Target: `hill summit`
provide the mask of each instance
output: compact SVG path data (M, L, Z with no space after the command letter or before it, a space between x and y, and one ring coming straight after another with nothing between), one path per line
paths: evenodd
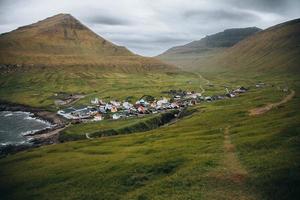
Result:
M91 66L114 67L114 69L125 67L129 70L133 69L142 71L146 69L150 70L161 69L171 69L172 67L152 58L147 58L140 56L134 54L124 47L115 45L101 37L88 28L70 14L58 14L33 24L21 27L13 31L6 33L0 35L0 64L4 64L15 65L13 64L36 66L43 66L86 65Z

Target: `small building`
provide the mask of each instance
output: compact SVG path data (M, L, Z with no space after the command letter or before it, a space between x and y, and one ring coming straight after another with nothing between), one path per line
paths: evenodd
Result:
M121 115L117 113L116 113L112 115L112 119L116 120L121 118Z
M72 113L76 111L77 110L72 107L71 107L69 108L68 108L61 110L58 111L57 114L62 116L68 119L72 119L73 118Z
M99 99L97 98L95 98L91 100L91 104L98 105L99 103Z
M181 96L179 95L175 95L174 98L174 100L180 100L181 98Z
M168 103L169 102L167 98L163 97L165 98L160 99L162 100L157 101L157 106L158 106L162 107L163 105Z
M150 103L150 107L152 108L156 108L157 104L155 100L154 102Z
M236 95L232 93L227 93L226 96L230 98L234 98Z
M104 119L102 115L98 113L98 114L95 115L93 121L100 121Z
M172 103L171 104L171 108L175 109L179 108L179 107L178 103L174 102Z
M243 87L241 87L233 91L233 93L238 93L236 94L244 93L248 90L247 89Z
M110 104L106 104L104 108L106 111L110 111L112 109L112 105Z
M110 104L118 108L120 108L121 104L121 102L115 101L110 101Z
M207 96L203 99L206 101L212 101L212 97L208 96Z
M143 105L141 106L146 106L150 104L146 101L147 100L141 99L137 101L136 100L136 104Z
M140 114L145 114L146 113L146 109L142 106L139 106L138 109L137 109Z
M117 112L118 110L116 106L112 106L110 111L113 113Z
M129 109L133 108L133 105L128 102L123 102L122 106L123 106L124 109Z
M99 108L99 112L102 113L106 113L106 111L105 106L100 106Z

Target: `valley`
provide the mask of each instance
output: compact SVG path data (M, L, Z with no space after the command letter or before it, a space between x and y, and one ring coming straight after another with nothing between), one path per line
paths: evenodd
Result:
M253 88L246 94L239 98L205 104L200 104L195 107L198 111L172 125L141 133L64 143L56 145L46 146L17 154L0 160L1 166L1 176L5 182L1 181L2 194L7 198L29 197L42 198L63 198L78 199L82 198L99 199L140 199L146 196L151 199L178 198L231 199L281 199L285 194L291 198L298 195L297 184L284 184L298 176L299 158L297 153L299 137L299 115L296 108L299 103L297 96L283 106L256 117L249 116L247 110L281 100L285 93L270 85L285 86L286 79L280 76L267 78L263 76L258 78L268 84L266 88ZM228 160L222 161L227 152L223 150L224 140L224 130L229 127L227 133L235 147L236 156L247 171L247 175L243 179L243 183L227 177L236 169L228 166ZM237 85L254 81L250 78L244 78L229 80L225 82L219 80L220 76L217 76L210 81L220 85L232 83ZM299 79L295 77L288 83L295 91L299 91ZM271 152L276 152L276 156L269 156ZM24 184L24 179L28 183L29 179L31 184ZM210 86L205 86L208 93ZM251 125L256 124L255 130Z
M163 54L153 57L144 57L133 53L124 47L116 45L98 35L69 14L59 14L38 22L0 35L0 96L1 108L10 109L9 105L15 105L15 109L27 109L43 119L53 120L59 126L49 132L33 135L36 140L53 139L45 145L39 145L19 151L7 151L0 155L0 199L101 199L105 200L128 199L146 200L183 199L218 199L231 200L258 199L277 200L287 199L291 200L300 198L300 118L299 105L300 101L299 54L299 19L288 22L263 30L256 28L230 29L182 46L172 48ZM96 114L86 117L66 110L82 107L92 106ZM115 121L112 113L117 113L116 109L124 115ZM125 116L125 111L133 111L132 115ZM120 104L118 108L111 108L115 103ZM159 100L166 100L161 105L157 104ZM144 100L145 97L153 97L153 100ZM172 103L184 106L171 107ZM195 100L187 98L196 94ZM101 121L93 120L101 116Z

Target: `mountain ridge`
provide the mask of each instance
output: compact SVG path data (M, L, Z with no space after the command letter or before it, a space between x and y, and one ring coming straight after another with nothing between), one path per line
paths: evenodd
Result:
M76 65L89 66L98 66L109 69L125 68L130 71L131 67L133 71L156 70L175 70L175 68L158 60L152 58L144 57L134 54L125 47L116 45L98 35L70 14L58 14L32 24L20 27L8 33L0 34L0 64L4 64L11 65L16 64L24 66L72 66Z
M264 30L260 30L253 34L246 37L230 47L224 48L207 48L202 49L202 52L184 53L180 53L176 52L168 55L163 54L156 57L165 62L173 64L183 69L191 71L205 72L248 71L264 73L269 72L278 72L299 73L300 69L299 65L300 61L300 19L298 18L275 25Z
M217 55L221 53L228 48L234 45L245 38L257 33L262 30L256 27L255 27L249 27L245 28L239 28L227 29L221 32L216 33L205 37L199 40L193 41L184 45L174 47L169 49L163 53L155 57L167 63L175 65L185 70L193 70L195 63L200 63L205 66L209 60L213 59Z
M300 61L300 18L284 22L268 28L254 35L249 37L230 48L225 52L217 57L209 66L218 66L221 68L232 70L248 70L264 72L269 71L293 72L299 73L300 69L299 65Z
M163 53L158 56L170 53L192 53L193 51L197 51L197 48L211 48L218 47L222 48L230 47L237 43L246 37L251 35L262 30L256 27L248 27L246 28L237 28L225 29L224 31L220 32L210 35L208 35L203 38L202 39L193 41L184 45L176 46L169 49ZM183 48L190 48L189 50L185 49Z

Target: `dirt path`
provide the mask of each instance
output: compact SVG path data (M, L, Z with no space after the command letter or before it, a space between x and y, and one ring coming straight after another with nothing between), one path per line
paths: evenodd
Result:
M265 113L271 110L272 109L277 107L288 102L289 101L294 97L295 93L295 91L293 90L291 90L291 93L284 98L279 102L275 103L270 103L265 106L256 108L249 110L249 115L252 116L260 115Z
M236 183L240 183L239 184L243 183L243 182L247 175L248 174L246 170L241 164L237 156L235 151L235 147L231 142L230 136L229 133L229 127L226 127L224 131L224 154L225 152L224 159L224 166L227 172L228 177L227 178Z
M247 171L243 166L239 160L234 144L232 144L230 134L230 128L228 125L223 131L224 136L223 145L224 153L219 165L216 169L211 172L207 174L209 182L209 187L213 188L209 190L205 194L204 199L212 199L235 200L251 200L260 199L257 193L253 192L251 188L246 184L246 180L249 175Z
M210 81L204 78L201 74L197 73L196 74L199 78L199 86L201 90L201 94L205 93L205 89L203 87L200 83L201 83L201 80L203 80L207 82L206 84L209 85L210 83Z

